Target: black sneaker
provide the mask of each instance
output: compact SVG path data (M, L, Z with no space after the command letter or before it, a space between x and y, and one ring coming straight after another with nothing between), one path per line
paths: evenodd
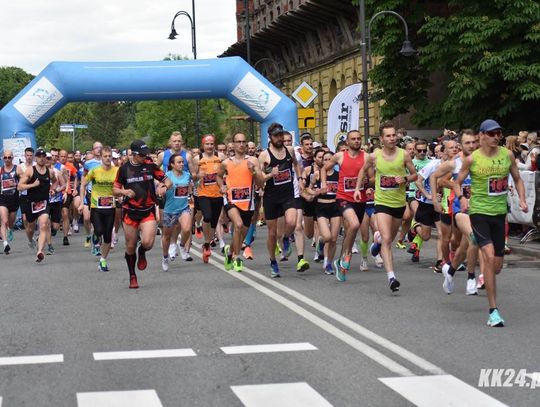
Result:
M11 254L10 253L10 246L8 243L4 248L4 253L7 255Z
M419 250L415 250L415 251L411 258L411 261L417 263L419 262Z
M64 236L63 241L63 245L65 246L69 246L70 244L69 240L67 236Z
M396 278L391 278L389 281L389 287L392 292L396 292L399 291L400 283Z

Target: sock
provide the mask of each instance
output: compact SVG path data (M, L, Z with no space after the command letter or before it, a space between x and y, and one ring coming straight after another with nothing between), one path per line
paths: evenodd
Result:
M272 266L273 265L277 265L277 261L275 260L270 260Z
M414 242L417 246L417 249L420 250L423 244L423 239L417 234L413 240L413 244Z
M100 262L105 261L107 260L102 256L101 255Z
M139 256L145 256L146 251L148 251L143 247L145 246L140 245L138 249L138 252Z
M204 243L203 246L205 249L209 249L210 247L210 243Z
M362 257L367 257L368 251L368 242L364 242L363 240L360 240L360 248Z
M448 274L451 276L455 276L454 275L456 271L456 270L450 263L450 266L448 270Z
M125 257L128 268L128 269L130 276L135 276L135 270L136 258L136 254L131 254L125 253Z
M229 262L232 262L232 256L233 258L232 253L229 253L227 257Z
M474 279L475 279L475 274L473 271L472 273L468 273L468 278L469 280Z
M395 275L393 271L387 273L388 281L392 280L390 279L395 279Z
M299 261L305 257L302 255L298 255L298 262L301 262Z
M490 314L495 310L498 308L490 308L489 311Z

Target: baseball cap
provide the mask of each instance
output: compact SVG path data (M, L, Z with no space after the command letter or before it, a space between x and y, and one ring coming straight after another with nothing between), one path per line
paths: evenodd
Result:
M323 145L319 142L314 142L313 144L313 148L318 148L322 146Z
M37 149L34 155L37 156L46 156L47 154L45 150L41 148Z
M269 134L271 136L275 136L280 134L284 132L286 130L284 130L282 125L277 123L273 123L273 124L268 127L270 127L273 125L275 125L272 130Z
M47 158L52 158L52 154L49 152L47 152L46 155Z
M150 154L150 150L146 144L143 140L136 140L131 143L130 149L131 148L133 154L145 155L149 155Z
M495 120L491 119L487 119L481 123L479 130L483 133L496 130L502 129L502 128Z
M120 154L118 152L114 151L112 153L112 157L113 159L117 159L120 158Z

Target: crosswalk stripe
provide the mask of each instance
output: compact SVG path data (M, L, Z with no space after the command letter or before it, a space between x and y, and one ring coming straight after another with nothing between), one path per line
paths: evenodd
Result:
M135 351L106 352L97 352L93 353L94 360L98 361L109 360L117 360L138 359L161 358L189 357L196 356L196 354L192 349L164 349L162 350L147 350L143 351L139 350Z
M45 355L23 356L0 357L0 366L18 365L35 364L60 363L64 362L63 354L54 354L50 355Z
M439 375L437 376L397 377L393 378L379 378L379 380L392 389L417 406L422 407L430 407L434 406L443 407L459 406L492 407L502 407L506 405L468 384L451 375Z
M299 383L285 383L271 384L249 385L231 386L232 390L241 401L245 407L273 407L277 406L284 407L333 407L330 403L308 384L304 382Z
M119 391L97 392L91 392L77 393L77 397L78 407L163 407L163 406L155 390L137 390L133 391Z
M318 350L316 347L309 343L286 343L284 344L275 344L253 345L235 346L221 347L220 349L226 354L240 354L261 353L284 352L301 351L314 350Z

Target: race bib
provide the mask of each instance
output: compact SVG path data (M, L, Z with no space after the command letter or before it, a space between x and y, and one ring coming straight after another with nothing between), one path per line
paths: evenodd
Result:
M174 198L179 199L188 197L189 193L189 189L188 186L176 186L174 192Z
M396 182L396 177L394 176L381 176L380 179L380 186L381 190L392 190L399 189L400 185Z
M204 185L213 185L217 183L217 174L215 173L211 173L213 174L207 174L203 177L203 181Z
M236 202L249 201L251 196L249 187L243 187L241 188L233 188L231 191L231 200L232 202Z
M114 197L112 196L101 196L97 198L97 208L102 209L108 209L113 208L114 204Z
M33 214L35 214L44 211L47 207L47 200L42 200L44 201L31 202L31 210Z
M504 177L492 177L488 178L488 196L498 196L507 194L508 186L508 177L506 176Z
M279 185L291 182L292 178L291 171L290 169L280 170L276 175L273 176L274 185Z
M327 195L336 195L338 187L338 182L333 181L329 181L328 183L327 181Z
M354 192L356 188L357 181L357 177L344 177L343 184L344 182L344 192Z
M16 188L16 182L14 178L9 178L5 179L2 179L1 185L1 189L2 193L9 191L14 191Z
M470 199L471 195L471 185L463 185L462 188L462 194L466 199Z

